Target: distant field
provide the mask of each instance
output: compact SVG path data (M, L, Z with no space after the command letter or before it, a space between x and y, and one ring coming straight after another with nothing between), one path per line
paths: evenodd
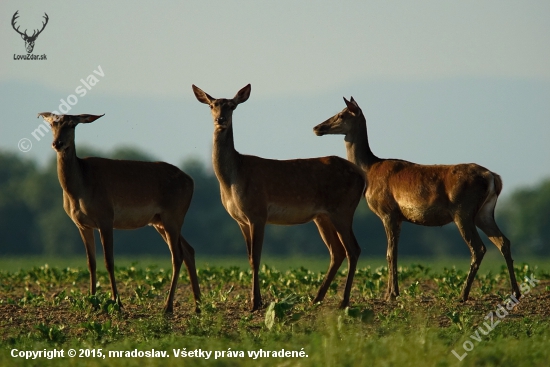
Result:
M2 259L0 273L0 366L338 366L530 366L547 366L550 359L550 275L548 261L516 262L515 274L524 286L530 284L526 279L534 274L537 280L521 300L508 311L503 308L509 301L510 284L501 259L488 259L474 283L469 302L456 302L466 276L468 259L426 260L401 259L399 274L401 295L394 303L383 300L387 279L385 259L364 259L357 271L351 294L351 306L345 310L338 309L346 273L343 266L321 304L311 304L322 280L329 259L265 259L260 275L264 307L251 314L249 301L251 274L244 259L198 259L198 269L202 295L201 314L194 314L188 276L184 270L180 275L173 316L165 317L161 312L170 279L168 259L141 258L135 266L130 259L117 259L116 277L124 307L121 311L109 298L108 277L102 264L98 263L98 295L88 295L88 273L84 257L71 259Z
M30 269L37 266L46 265L60 267L86 268L86 256L82 255L68 258L60 257L44 257L40 256L20 257L6 257L0 258L0 270L13 272L22 269ZM329 260L328 254L326 257L272 257L266 256L262 257L262 264L266 264L281 271L295 268L304 267L313 271L327 271ZM467 271L470 263L470 258L420 258L402 257L398 259L399 266L408 266L412 264L421 264L428 267L435 271L442 271L445 267L450 268L455 267L460 270ZM171 270L170 256L153 257L149 256L140 256L133 258L121 256L115 256L115 266L128 266L134 263L141 266L148 266L152 265ZM206 266L226 267L235 266L245 270L249 268L248 259L244 257L196 257L196 263L198 268ZM489 251L483 261L479 273L498 272L505 263L503 257L495 251ZM550 270L550 258L522 258L515 256L515 264L527 263L538 268ZM361 257L357 268L364 268L369 267L373 269L387 265L385 258L367 258ZM97 254L97 270L104 270L102 254ZM339 270L343 270L347 266L345 261Z

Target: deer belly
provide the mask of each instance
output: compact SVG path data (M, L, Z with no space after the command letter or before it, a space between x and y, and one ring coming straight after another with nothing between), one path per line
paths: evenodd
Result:
M308 207L310 206L302 207L283 206L275 205L269 205L267 213L267 223L271 224L288 225L301 224L306 223L310 221L318 214L314 207Z
M117 229L133 229L142 227L152 223L156 215L160 212L160 208L155 205L148 205L150 206L128 207L130 206L120 207L114 207L114 222L113 227Z
M400 209L406 221L416 224L426 226L441 226L450 223L452 219L448 211L443 208L435 206L427 206L413 205L409 206L405 205L400 205Z

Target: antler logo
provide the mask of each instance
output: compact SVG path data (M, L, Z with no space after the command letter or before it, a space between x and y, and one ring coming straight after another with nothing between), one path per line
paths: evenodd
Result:
M16 28L16 20L19 16L17 10L12 18L12 26L16 32L20 34L22 38L25 42L25 46L28 54L32 53L34 46L36 40L38 36L44 29L48 22L49 18L46 12L45 15L45 22L43 22L42 29L38 30L35 29L31 37L28 35L26 29L23 33L19 31L19 27Z

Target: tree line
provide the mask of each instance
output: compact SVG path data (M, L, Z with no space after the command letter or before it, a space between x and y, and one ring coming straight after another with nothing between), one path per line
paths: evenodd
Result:
M11 152L0 151L0 255L31 255L68 256L84 254L84 247L76 227L64 211L62 203L62 192L57 176L55 156L44 166ZM199 255L225 256L229 255L244 256L246 249L239 227L222 206L218 182L209 165L191 157L178 166L195 180L195 189L192 202L183 226L182 233ZM517 190L497 204L496 220L502 230L511 241L513 255L530 256L550 256L550 178L535 186ZM469 256L469 251L453 224L441 227L425 227L404 223L399 246L399 256ZM294 226L267 225L263 249L265 255L294 256L305 256L327 255L327 251L313 223ZM356 212L354 220L354 232L363 251L361 256L386 256L386 236L381 221L370 210L363 199ZM146 255L168 254L168 248L152 226L128 231L115 230L115 254ZM156 160L144 151L126 146L107 153L85 148L77 149L79 156L101 156L116 159L127 159L151 161ZM493 246L482 233L486 247ZM96 245L100 248L99 237L96 233Z

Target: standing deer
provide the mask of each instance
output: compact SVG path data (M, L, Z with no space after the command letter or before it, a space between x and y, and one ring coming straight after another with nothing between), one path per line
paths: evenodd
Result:
M512 289L516 297L520 297L520 291L515 277L509 240L503 235L494 220L494 209L502 187L500 175L476 164L440 165L422 165L396 159L382 159L374 155L369 147L366 120L359 106L352 97L350 102L344 98L347 108L313 128L316 135L337 134L344 134L348 160L354 163L364 171L367 183L365 198L372 211L382 220L388 240L387 256L389 275L386 299L391 300L399 295L397 272L397 249L402 221L427 226L440 226L454 222L471 252L471 263L469 272L460 297L463 302L467 300L474 278L486 251L485 247L477 231L476 226L480 228L496 246L504 256L508 268Z
M32 36L27 35L26 29L23 33L19 31L19 25L16 29L16 20L19 16L18 15L18 11L15 12L12 18L12 26L15 31L20 34L25 43L26 52L30 54L33 51L35 42L39 34L43 31L47 24L49 19L49 18L46 12L44 16L45 20L43 23L42 29L38 30L34 29Z
M258 273L265 228L265 224L294 225L314 221L330 253L330 265L313 303L322 301L339 267L346 256L348 261L348 273L343 296L340 308L345 308L349 303L350 293L356 267L361 250L352 231L353 216L366 184L362 172L354 165L341 158L333 156L320 158L285 160L275 160L240 154L235 150L233 136L232 115L237 106L248 99L252 88L249 83L237 93L233 99L215 99L194 85L192 87L198 101L210 106L214 124L213 147L213 167L220 184L221 198L223 206L240 227L246 243L249 261L253 274L253 283L251 295L252 311L258 310L262 304L259 283Z
M105 265L109 274L112 295L112 299L121 305L116 286L114 272L113 245L113 229L135 229L150 224L157 230L168 245L172 256L172 276L170 290L164 306L165 313L173 313L173 301L180 269L183 260L187 268L195 300L195 311L199 313L200 292L194 258L194 250L180 233L181 228L192 198L194 185L192 178L176 167L163 162L147 162L123 160L115 160L93 157L81 159L76 156L75 147L75 127L80 123L90 123L104 115L59 115L45 112L39 114L50 124L53 134L52 148L57 152L57 168L58 176L63 192L63 205L66 212L78 228L86 249L88 267L90 274L90 291L92 295L96 293L96 256L93 230L98 228L103 248Z

